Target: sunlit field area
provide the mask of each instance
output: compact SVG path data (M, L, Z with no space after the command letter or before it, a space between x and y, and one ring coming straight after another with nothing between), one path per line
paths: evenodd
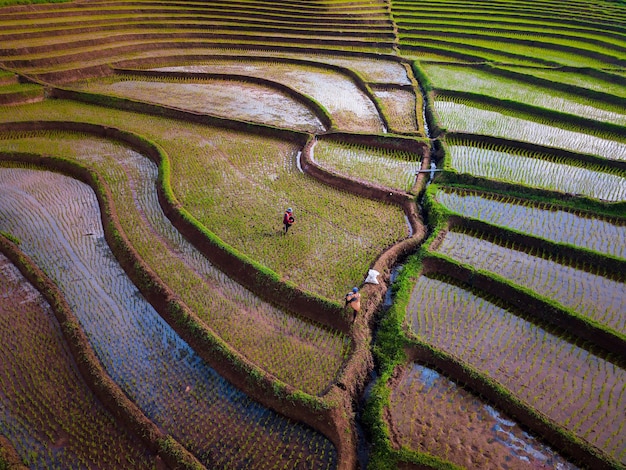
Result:
M280 0L273 2L114 0L54 1L0 0L0 338L0 469L146 469L626 469L626 4L623 0L573 1ZM358 302L346 302L348 292L358 292Z

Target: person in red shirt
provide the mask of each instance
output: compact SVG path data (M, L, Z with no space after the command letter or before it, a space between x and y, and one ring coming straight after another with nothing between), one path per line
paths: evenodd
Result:
M295 219L293 215L293 211L290 207L285 211L283 219L284 228L284 232L286 235L288 231L291 226L295 223Z

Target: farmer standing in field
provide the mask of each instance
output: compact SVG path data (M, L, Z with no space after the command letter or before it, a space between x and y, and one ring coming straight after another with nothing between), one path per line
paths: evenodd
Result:
M360 310L361 305L360 304L360 295L358 287L354 287L351 292L347 293L345 297L345 307L350 306L353 310L353 317L352 322L356 321L357 314Z
M283 219L284 229L284 233L287 234L289 228L295 223L295 219L293 215L293 211L290 207L285 211Z

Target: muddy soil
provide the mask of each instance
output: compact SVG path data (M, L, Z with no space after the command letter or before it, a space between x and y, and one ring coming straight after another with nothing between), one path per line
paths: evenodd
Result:
M414 363L402 369L390 385L391 389L389 417L393 437L397 444L438 456L469 469L541 469L556 468L563 470L576 468L522 429L510 418L433 370Z

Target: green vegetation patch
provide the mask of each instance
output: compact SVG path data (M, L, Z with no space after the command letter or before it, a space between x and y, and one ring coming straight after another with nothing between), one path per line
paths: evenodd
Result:
M506 148L488 145L480 146L458 145L449 145L449 157L446 161L446 166L460 173L468 173L474 176L553 191L584 196L610 202L626 201L626 172L616 169L608 169L586 165L565 158L550 157L531 151L512 151Z
M403 151L369 147L362 145L343 143L331 140L319 139L313 149L313 158L321 166L346 176L376 183L387 187L410 191L416 180L416 172L420 170L421 163L418 155Z
M435 88L476 93L494 97L499 99L517 101L535 106L575 115L599 121L609 122L621 125L626 125L626 111L623 106L612 106L606 103L595 101L589 97L579 96L495 75L487 70L464 66L439 65L435 64L423 64L422 66L432 82Z

